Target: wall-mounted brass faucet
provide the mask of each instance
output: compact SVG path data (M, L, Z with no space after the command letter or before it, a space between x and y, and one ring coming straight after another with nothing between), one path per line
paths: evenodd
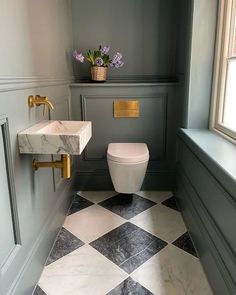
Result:
M61 161L44 162L40 162L34 159L32 164L34 172L40 168L57 168L61 169L61 177L65 179L66 179L70 178L71 174L70 167L70 155L65 154L61 155Z
M53 105L50 100L49 100L47 96L43 96L37 95L35 97L31 95L28 98L28 106L31 108L35 106L45 105L44 106L44 110L43 114L45 114L45 106L49 107L47 108L51 110L55 109L54 108Z

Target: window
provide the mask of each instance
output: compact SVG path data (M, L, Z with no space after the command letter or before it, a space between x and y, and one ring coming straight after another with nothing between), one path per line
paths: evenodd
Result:
M212 107L212 112L210 128L215 130L233 140L236 140L236 0L219 0L219 15L216 48L215 66L213 90Z

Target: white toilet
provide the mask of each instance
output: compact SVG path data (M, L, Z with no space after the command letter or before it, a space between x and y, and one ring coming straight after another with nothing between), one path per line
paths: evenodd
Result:
M142 143L109 143L107 153L107 158L109 169L110 174L115 190L120 193L134 193L140 190L143 182L147 167L149 158L149 152L146 144Z

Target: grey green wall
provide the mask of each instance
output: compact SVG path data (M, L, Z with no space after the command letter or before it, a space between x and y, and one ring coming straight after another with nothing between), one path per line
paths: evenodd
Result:
M82 157L77 158L76 172L76 188L85 190L98 189L113 189L107 165L106 154L108 144L114 142L143 142L147 144L150 152L150 158L147 171L143 185L143 189L171 189L174 187L175 165L176 131L179 125L179 83L137 83L112 83L108 82L104 84L81 83L73 84L71 88L72 120L91 120L93 125L92 130L92 138L88 144ZM138 100L140 104L140 116L137 118L114 118L113 113L113 104L116 99L123 100Z
M177 25L178 27L178 31L177 38L178 42L177 51L177 69L178 77L180 84L180 94L179 98L180 108L181 112L180 113L181 118L180 123L182 127L186 126L186 117L188 105L188 96L189 74L190 63L191 49L192 31L193 13L193 1L189 0L179 0L178 12L179 16Z
M85 153L77 162L77 188L88 189L113 189L109 175L106 160L106 150L109 142L147 142L151 156L145 180L142 189L170 189L174 187L176 132L181 123L180 121L184 97L184 89L187 67L187 58L189 25L191 16L188 1L184 0L177 1L171 0L164 1L148 0L114 1L116 0L88 1L72 0L74 48L84 52L101 44L109 44L113 50L119 50L123 53L125 64L121 69L109 69L108 76L108 82L102 85L83 83L73 85L71 89L72 97L72 117L76 120L83 118L93 121L93 138L89 143ZM113 119L113 102L116 98L129 99L139 99L141 106L141 113L139 119ZM74 63L74 68L77 78L85 78L89 72L89 64L80 64ZM180 83L174 83L170 77L174 77ZM105 127L109 125L109 130Z
M0 208L1 224L0 263L1 273L0 294L30 295L42 271L44 263L57 233L64 219L71 197L71 181L61 180L57 171L54 176L51 169L40 170L34 173L31 168L32 156L18 154L17 133L22 130L45 118L42 114L42 107L29 109L27 103L28 95L47 95L56 106L51 118L69 119L69 101L70 95L68 86L72 79L70 56L72 48L71 19L70 1L62 0L45 0L41 1L15 0L2 0L0 4L1 17L0 24L1 45L0 50L0 150L1 169L0 174ZM41 160L51 160L50 156L35 156Z
M183 130L180 134L178 148L178 171L176 196L181 208L181 210L192 238L198 251L199 256L215 295L234 295L236 290L236 264L235 251L236 247L235 224L236 207L235 180L235 176L225 169L232 166L229 163L228 155L235 155L235 146L217 135L208 130Z
M205 1L201 0L197 0L191 3L192 9L192 29L189 47L190 51L188 78L188 84L186 84L185 109L184 118L184 127L189 128L208 128L209 122L209 115L211 95L212 78L216 32L217 16L218 0L211 0Z
M208 128L211 94L217 13L218 0L196 0L191 3L192 13L192 30L189 42L189 63L187 63L189 75L185 85L185 98L183 108L183 126L189 129L184 129L179 133L177 153L178 161L178 167L176 193L177 200L181 208L187 226L198 252L200 259L215 295L232 295L236 293L236 270L235 251L236 247L235 232L235 175L234 170L235 146Z
M30 295L39 275L57 233L64 219L71 195L71 183L60 179L58 171L54 174L49 170L40 171L33 173L31 167L32 157L27 155L19 156L16 138L18 132L43 118L41 108L29 110L27 104L27 97L31 94L48 95L54 101L55 109L52 118L66 119L70 117L70 93L68 85L72 82L71 51L75 48L85 50L101 43L111 45L114 50L120 50L124 55L125 67L116 71L111 70L108 76L112 79L145 79L150 82L154 77L178 76L180 83L175 85L148 85L141 84L121 86L115 85L110 87L78 85L72 90L72 119L89 118L96 122L95 139L91 142L92 148L75 161L77 176L77 188L104 188L100 184L110 185L105 158L105 146L108 140L116 141L121 139L112 135L102 136L102 126L114 120L111 118L113 97L139 97L142 103L142 109L153 105L157 114L163 115L163 104L159 101L166 101L166 117L150 118L142 114L141 121L151 129L149 140L154 157L162 155L158 160L151 159L145 188L158 188L157 184L164 188L163 184L173 184L175 160L175 143L176 130L180 125L179 116L182 112L182 126L190 128L207 128L209 111L216 21L217 0L175 1L176 0L120 1L108 0L92 1L72 0L72 8L69 0L51 0L33 1L3 0L0 4L0 11L3 11L0 21L1 42L0 51L0 159L3 163L0 175L1 208L0 213L4 225L0 233L5 238L4 246L0 246L1 279L0 294ZM208 180L208 186L212 181L214 189L219 189L219 198L232 200L232 182L220 183L214 169L209 172L209 161L203 164L193 147L189 153L189 141L181 137L180 144L179 160L184 169L180 168L177 186L177 197L183 209L185 219L211 283L216 294L234 294L234 286L235 280L232 276L234 269L227 258L232 254L223 244L229 240L215 240L213 247L210 239L220 238L226 234L223 226L219 236L214 224L219 223L220 211L212 218L209 214L213 209L211 192L203 195L200 191L202 186L207 188L202 177ZM127 121L121 120L119 126L113 125L115 134L122 134L123 141L130 141L130 136L123 133ZM74 63L74 73L81 78L87 76L88 68ZM133 127L132 140L138 138L137 128ZM163 139L163 129L166 143L155 145L159 139ZM196 175L192 173L191 159L195 164ZM163 127L155 133L156 122ZM165 153L156 153L156 149L165 150ZM42 160L51 158L38 156ZM73 33L70 27L73 19ZM142 137L146 139L145 129Z
M122 0L118 1L114 0L103 0L97 1L89 0L85 1L81 0L72 0L73 22L74 48L79 50L85 52L89 49L95 49L99 44L110 45L113 52L119 51L123 53L125 65L122 69L109 69L109 78L132 77L136 79L159 75L172 76L176 75L177 34L178 12L179 1L169 0L128 0L130 1ZM88 76L88 65L75 64L75 73L80 77Z

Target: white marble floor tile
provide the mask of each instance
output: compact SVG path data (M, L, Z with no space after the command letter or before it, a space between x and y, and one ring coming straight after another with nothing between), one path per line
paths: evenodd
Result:
M88 245L84 245L79 249L74 251L53 263L45 268L39 282L39 286L49 295L104 295L129 276L117 266L111 262L101 254Z
M89 243L94 240L117 227L127 221L121 217L102 207L98 205L93 205L91 206L71 215L67 217L63 226L74 235L84 242Z
M129 221L151 233L168 242L172 242L180 236L187 231L187 230L183 221L181 214L175 210L169 208L160 204L155 206L154 206L129 220Z
M148 289L154 294L159 295L213 295L203 272L202 268L198 259L172 245L169 245L142 265L130 275L133 279Z
M157 203L160 203L169 198L174 195L173 194L171 191L140 191L136 193L141 196Z
M78 191L77 194L91 201L91 202L98 203L107 199L117 194L119 194L114 191Z

